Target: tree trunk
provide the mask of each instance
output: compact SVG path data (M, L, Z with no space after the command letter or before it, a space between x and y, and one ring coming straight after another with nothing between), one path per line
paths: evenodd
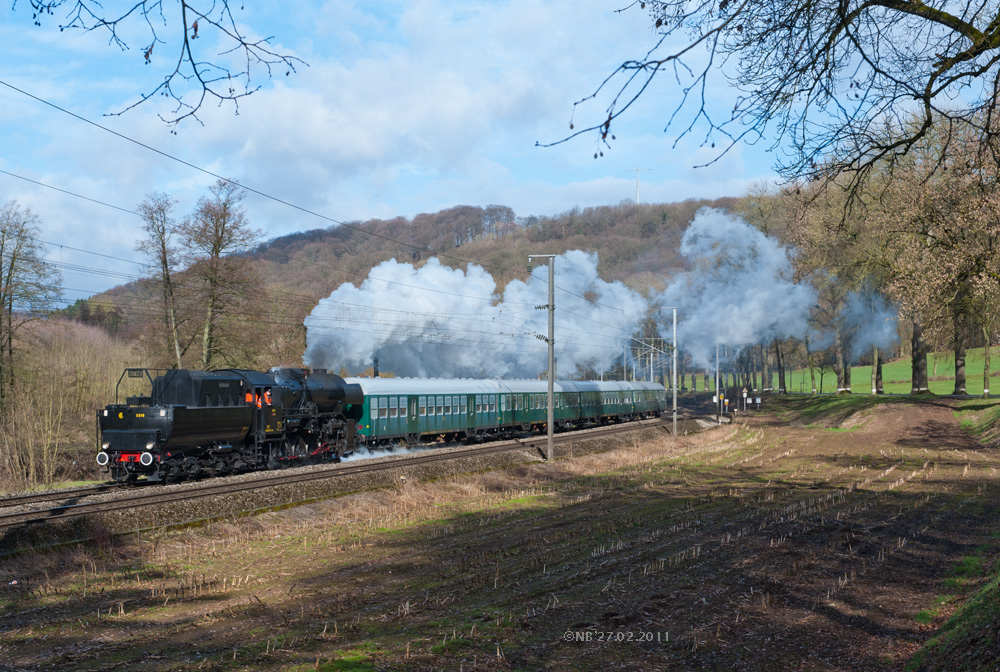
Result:
M778 372L778 378L777 389L780 394L786 393L785 382L784 360L779 339L774 339L774 348L776 364Z
M813 354L809 348L809 341L808 336L805 336L804 343L806 352L807 364L809 370L811 394L815 395L817 391L815 376L815 370L813 360Z
M211 292L209 297L203 334L202 345L203 354L202 361L203 370L210 370L213 346L214 344L214 325L216 305L214 292Z
M966 395L966 375L965 366L966 352L965 348L966 334L965 323L966 317L961 307L957 307L953 312L953 317L954 339L953 347L955 362L955 382L953 394L958 395Z
M837 394L849 394L852 392L851 385L851 368L848 356L851 347L850 338L838 331L835 333L834 350L834 370L837 380Z
M966 395L966 382L965 363L966 353L964 344L956 342L954 347L955 367L955 384L953 394L958 395Z
M983 395L984 398L989 398L990 394L990 380L991 358L991 341L990 334L991 330L990 325L983 325L984 345L984 370L983 374L984 378L983 385L984 390Z
M181 370L182 366L182 358L176 314L176 307L172 283L169 272L169 268L164 264L162 271L164 275L164 295L165 307L167 315L167 325L170 337L176 368Z
M913 333L911 341L911 394L929 394L927 370L927 354L926 343L923 338L922 329L918 319L913 319Z
M871 394L875 395L879 394L877 381L879 365L879 351L877 346L873 346L873 356L871 374Z
M882 373L882 363L881 355L877 353L875 367L875 386L876 394L884 394L883 378Z
M847 355L850 346L847 344L842 352L844 373L843 374L844 384L846 393L852 393L851 369L851 365Z
M768 367L767 352L763 343L759 344L762 368L761 378L763 391L771 390L772 383L769 372Z

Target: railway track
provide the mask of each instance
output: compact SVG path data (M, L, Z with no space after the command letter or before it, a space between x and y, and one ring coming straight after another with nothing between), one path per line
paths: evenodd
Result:
M0 507L7 508L36 503L52 503L52 506L0 513L0 530L26 525L65 520L76 517L121 509L124 504L131 508L179 502L266 488L305 483L318 480L333 479L391 469L415 467L527 448L540 451L545 444L545 437L533 436L511 441L443 451L432 450L373 462L364 461L344 463L320 470L271 473L258 479L233 481L228 479L215 479L195 487L182 490L166 489L160 487L123 490L107 484L70 490L11 497L0 500ZM555 435L556 444L599 438L650 426L666 428L667 421L656 419L560 434ZM98 501L75 501L110 491L122 492L122 496Z
M8 496L0 498L0 508L6 508L16 506L85 497L113 491L120 490L120 486L112 482L84 487Z

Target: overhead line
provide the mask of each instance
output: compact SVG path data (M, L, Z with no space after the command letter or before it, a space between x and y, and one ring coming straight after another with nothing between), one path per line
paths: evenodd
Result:
M0 84L23 95L85 123L152 152L202 173L234 185L267 199L340 226L415 250L467 264L475 264L485 268L488 266L464 258L439 252L389 237L336 219L290 202L218 174L132 138L88 119L0 79ZM588 299L556 285L555 288L588 301ZM135 214L139 214L113 205L109 207ZM97 204L101 201L80 196ZM11 174L12 176L32 182L32 180ZM617 310L622 310L614 306L599 304ZM77 195L64 190L56 189L72 195Z
M427 287L399 282L371 276L363 277L359 274L340 269L330 265L303 259L296 259L288 253L281 255L289 262L313 265L339 273L353 279L371 280L428 292L437 293L480 301L492 302L495 297L480 297ZM0 169L0 173L26 181L42 187L102 205L130 214L142 217L141 213L94 199L6 171ZM45 244L122 261L142 265L140 261L130 260L54 243L46 242ZM526 303L522 305L530 305Z
M68 195L129 214L133 214L141 217L140 213L79 194L50 185L4 170L0 169L0 173L21 180Z

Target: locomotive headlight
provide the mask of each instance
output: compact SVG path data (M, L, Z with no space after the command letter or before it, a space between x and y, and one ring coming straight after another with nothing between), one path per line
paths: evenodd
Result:
M102 449L107 450L109 447L110 449L110 441L106 441L102 443Z
M107 452L102 451L97 454L96 459L99 466L106 466L111 458Z
M161 409L159 412L160 417L165 417L166 414L165 409Z
M153 462L153 455L148 452L144 452L140 455L139 462L144 466L150 466Z
M103 410L103 414L106 418L108 415L108 410L106 409Z
M151 441L146 444L146 450L151 450L156 446L155 442Z

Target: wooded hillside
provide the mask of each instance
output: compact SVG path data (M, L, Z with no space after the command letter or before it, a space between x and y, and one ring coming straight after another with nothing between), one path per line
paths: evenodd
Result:
M692 200L679 203L636 206L632 204L570 210L554 217L518 216L507 206L458 206L435 213L388 220L371 220L293 234L270 240L238 257L247 282L258 288L224 310L215 333L219 366L259 368L301 365L305 342L304 319L320 300L344 283L361 284L373 267L390 258L420 266L435 256L445 265L465 269L470 262L483 267L501 287L513 279L526 279L528 254L557 254L576 249L598 253L600 277L621 282L643 295L662 288L679 267L678 245L695 212L702 207L737 208L740 199L726 198L712 201ZM155 277L146 282L125 285L71 306L66 312L71 319L102 326L125 338L137 340L148 355L150 365L171 366L174 359L163 312L149 306L161 290ZM183 366L199 367L203 300L199 291L182 289L192 279L190 269L177 270L178 319Z

